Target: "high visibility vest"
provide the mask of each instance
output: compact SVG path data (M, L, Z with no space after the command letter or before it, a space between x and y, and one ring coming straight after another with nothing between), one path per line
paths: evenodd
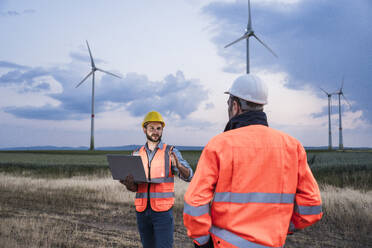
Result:
M152 160L150 162L149 160L144 146L140 148L139 153L141 157L145 172L147 178L151 180L151 183L144 183L138 184L138 189L136 195L135 201L136 211L142 212L146 209L148 202L148 198L150 201L150 205L153 210L158 212L165 211L169 210L174 204L174 177L171 171L171 161L169 153L172 147L168 145L164 144L156 152Z
M307 163L306 153L300 142L286 134L262 125L252 125L231 130L216 136L205 147L199 160L195 174L185 195L184 214L184 223L191 238L199 245L205 244L211 236L215 247L233 248L240 247L283 247L290 226L300 229L315 223L322 217L321 198L318 186Z

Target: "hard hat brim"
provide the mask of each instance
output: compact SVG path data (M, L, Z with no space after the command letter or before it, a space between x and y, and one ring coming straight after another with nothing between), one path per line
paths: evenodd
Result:
M143 122L142 125L142 127L144 127L148 124L152 122L158 123L162 124L163 129L165 127L165 123L161 121L146 121L148 122Z

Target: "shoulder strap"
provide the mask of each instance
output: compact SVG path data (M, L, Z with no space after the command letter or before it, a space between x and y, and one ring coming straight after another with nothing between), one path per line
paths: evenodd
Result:
M133 149L132 155L138 155L139 151L142 147L143 146L141 146L137 147L134 151Z

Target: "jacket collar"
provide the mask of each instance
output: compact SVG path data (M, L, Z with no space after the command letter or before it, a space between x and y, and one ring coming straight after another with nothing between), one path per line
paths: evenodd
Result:
M262 111L249 111L241 114L230 119L228 123L226 125L224 132L234 129L251 125L263 125L268 126L267 118L265 113Z
M157 145L154 150L161 149L162 148L164 143L161 141L157 144ZM144 146L146 150L150 150L149 149L147 141Z

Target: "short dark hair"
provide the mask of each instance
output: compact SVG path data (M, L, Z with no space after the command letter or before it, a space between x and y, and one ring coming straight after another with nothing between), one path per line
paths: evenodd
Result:
M243 112L252 111L263 111L263 104L258 104L253 102L247 101L238 97L231 95L230 94L230 98L232 102L235 101L240 107Z

